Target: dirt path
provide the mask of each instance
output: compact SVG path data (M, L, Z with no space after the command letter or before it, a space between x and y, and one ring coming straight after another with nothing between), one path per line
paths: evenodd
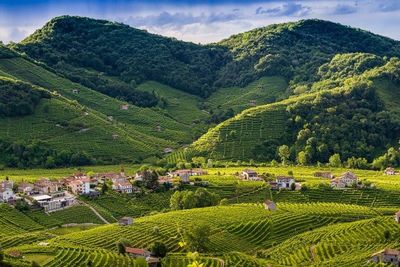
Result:
M106 224L110 224L110 222L108 222L105 218L101 216L99 212L93 207L87 203L82 201L79 201L79 203L83 205L88 207L89 208L94 212L96 216Z

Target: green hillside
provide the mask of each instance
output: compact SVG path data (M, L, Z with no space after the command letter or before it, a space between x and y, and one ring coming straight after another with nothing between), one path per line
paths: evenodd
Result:
M327 162L328 156L334 153L339 153L346 159L353 156L358 157L364 157L370 160L384 150L388 145L397 143L399 136L397 132L399 127L397 114L398 108L390 99L397 99L400 85L399 80L400 65L398 58L393 58L380 66L366 70L359 75L343 75L340 81L336 80L336 86L332 89L320 85L333 82L328 79L317 82L313 93L304 93L299 96L271 104L248 109L210 130L192 145L190 151L220 159L278 159L276 152L278 146L285 144L292 148L292 159L295 159L297 154L304 149L309 153L309 162ZM348 145L356 140L356 147ZM382 140L383 135L387 140Z

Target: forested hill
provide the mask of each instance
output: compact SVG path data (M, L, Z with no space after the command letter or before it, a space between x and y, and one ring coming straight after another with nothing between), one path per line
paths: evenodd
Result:
M272 25L236 35L213 45L199 45L148 33L119 23L80 17L63 16L55 18L13 48L49 65L72 80L111 96L121 98L142 106L151 106L156 104L151 95L142 95L135 89L137 85L147 80L154 80L181 90L204 97L221 87L234 86L244 86L264 76L278 75L286 77L293 89L302 84L308 84L313 81L319 67L330 60L336 53L365 52L383 56L400 56L400 45L398 41L328 21L310 20ZM108 75L119 78L117 83L115 79L110 82ZM128 92L136 92L131 98Z
M220 72L217 83L219 85L242 85L260 77L268 75L281 75L290 80L293 88L302 83L309 83L315 80L318 68L323 64L328 62L336 54L354 52L370 53L382 56L400 56L400 42L365 31L322 20L301 20L303 21L272 25L235 35L217 44L228 48L234 60L225 65Z
M187 92L197 95L204 96L209 94L215 77L215 72L223 63L224 48L220 47L208 47L180 41L149 33L145 31L132 28L123 24L100 20L79 17L61 16L53 19L40 29L16 46L18 50L25 52L30 56L42 61L67 75L71 79L93 88L99 87L98 76L87 72L82 72L75 68L82 68L91 69L112 76L116 76L133 88L146 80L155 80Z

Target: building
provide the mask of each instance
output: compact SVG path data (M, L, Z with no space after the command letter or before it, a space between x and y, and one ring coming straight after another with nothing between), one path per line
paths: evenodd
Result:
M61 193L56 194L56 196L44 195L39 195L31 196L31 199L44 209L45 212L50 212L62 209L70 206L74 204L75 204L75 198L68 196L63 192Z
M34 185L29 183L23 182L18 185L18 192L23 194L28 195L32 194L34 190Z
M88 195L90 192L90 180L88 177L84 176L82 177L76 177L75 179L71 179L67 181L65 183L69 191L70 191L74 194L79 195Z
M286 189L290 189L293 183L294 185L295 183L295 179L291 176L277 176L276 180L277 186L278 184L278 189L282 189L280 188Z
M54 181L50 181L48 178L42 178L40 179L34 183L34 192L40 194L49 194L54 193L60 191L61 186L59 182Z
M148 267L156 267L160 265L158 265L160 261L160 259L159 258L151 256L147 257L146 256L146 261L148 265Z
M129 108L129 104L125 104L121 105L121 110L128 110Z
M316 172L314 173L314 177L316 177L330 179L334 178L333 174L331 172L327 171L323 172Z
M117 179L112 179L112 189L120 193L127 193L129 194L133 192L133 185L126 179L128 178L115 178Z
M371 257L371 261L375 263L390 264L393 266L400 266L400 251L395 249L386 248L374 254Z
M397 174L394 168L390 167L389 167L385 169L384 174L389 175L395 175Z
M399 211L395 213L395 221L398 223L400 223L400 211Z
M166 154L172 153L174 150L172 148L168 147L166 148L162 151Z
M275 211L276 209L276 205L273 201L269 200L265 200L263 204L264 204L264 208L267 210L271 211Z
M131 257L135 258L142 257L146 258L151 256L151 253L148 251L144 249L139 248L125 247L125 252Z
M144 172L137 172L134 177L134 181L143 181L144 177Z
M79 92L79 90L78 89L74 89L71 91L75 94L78 94Z
M267 182L269 183L271 189L274 190L278 190L279 189L278 184L276 181L271 181Z
M330 185L333 187L338 188L343 188L352 186L355 183L357 183L358 179L356 175L354 173L350 172L345 172L339 177L335 178L330 181Z
M243 179L249 180L253 180L254 178L258 178L258 175L256 171L248 169L242 171L242 175Z
M189 183L189 177L194 176L198 176L205 175L206 173L204 170L200 169L184 169L182 170L177 170L169 174L170 177L179 177L182 182L185 183Z
M132 225L133 223L133 218L131 217L121 217L123 218L119 219L119 225L121 226L125 226Z
M2 181L0 184L0 189L4 189L8 188L9 189L13 189L14 183L14 182L10 180L7 177L6 180Z
M13 190L9 188L0 188L0 201L7 202L13 200L15 197Z

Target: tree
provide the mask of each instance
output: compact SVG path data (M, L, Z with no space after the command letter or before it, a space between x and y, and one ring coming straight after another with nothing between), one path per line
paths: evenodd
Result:
M108 186L106 182L105 181L102 185L101 192L103 194L105 194L108 190Z
M384 232L384 236L385 240L389 240L391 236L390 231L389 230L385 230Z
M297 157L297 161L299 165L307 165L308 161L306 155L307 154L303 151L299 152Z
M26 202L22 199L18 199L15 204L15 208L20 211L22 212L29 211L30 209L30 207L27 202Z
M342 164L341 159L339 154L336 154L332 155L329 159L329 165L332 167L341 167Z
M287 145L283 145L278 148L278 154L280 158L283 165L287 165L286 164L290 156L290 150L288 146Z
M151 247L151 252L155 257L159 257L161 258L165 257L168 251L166 245L164 243L156 241Z
M129 241L125 239L122 239L120 240L116 243L117 249L120 254L125 254L126 252L125 247L128 246L129 246Z
M35 261L32 261L32 262L31 266L34 267L40 267L41 265Z
M143 257L138 257L140 258L136 258L135 263L136 263L135 266L140 267L148 267L148 264L145 258Z
M211 233L211 230L209 225L205 224L199 224L197 225L192 225L190 229L189 230L185 232L186 240L191 250L198 252L204 252L207 250L207 246L209 243L209 237Z
M296 188L296 184L295 183L291 183L290 187L293 192Z
M196 207L206 207L213 206L217 205L219 200L219 196L216 194L208 191L207 189L203 188L198 188L195 193L195 197L197 198L197 203Z
M149 170L145 170L144 172L143 170L143 185L148 189L152 190L156 190L158 187L159 185L157 172Z

